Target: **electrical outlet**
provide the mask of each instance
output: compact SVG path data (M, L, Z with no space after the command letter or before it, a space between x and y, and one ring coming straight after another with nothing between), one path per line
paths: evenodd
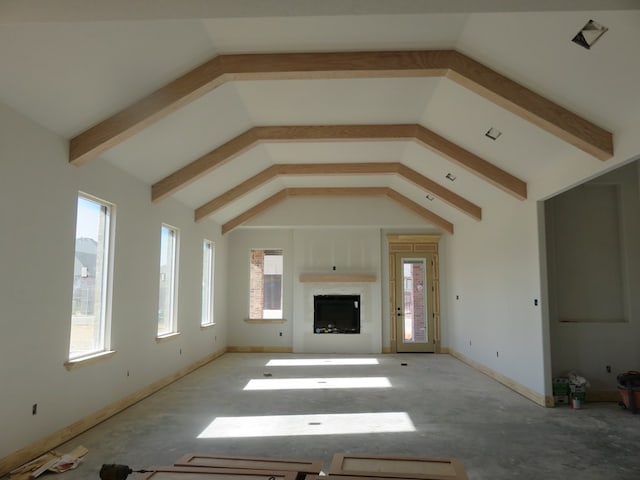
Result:
M37 413L38 404L36 403L35 402L32 406L32 415L36 415Z
M283 335L283 333L281 332L279 332L279 336L282 337Z
M130 372L131 371L127 370L126 375L128 378L130 376Z
M499 353L500 352L496 351L496 357L499 358Z

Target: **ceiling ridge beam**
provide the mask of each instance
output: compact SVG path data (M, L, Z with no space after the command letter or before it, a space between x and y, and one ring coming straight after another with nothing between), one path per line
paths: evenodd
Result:
M69 163L79 165L95 158L163 117L197 99L228 81L283 79L411 77L446 76L538 126L601 159L610 158L613 154L612 134L466 56L453 50L428 50L424 51L387 51L221 55L208 61L71 139L69 147Z
M388 197L432 223L436 224L449 233L454 234L454 227L452 223L414 202L390 187L295 187L282 190L222 225L222 234L225 234L259 214L290 197L315 196L384 196Z
M435 182L412 169L400 163L384 163L370 162L368 163L331 163L309 164L281 164L273 165L244 181L215 198L199 207L195 211L195 221L199 221L274 178L286 175L341 175L396 174L404 178L453 207L477 220L482 220L482 211L480 207Z
M215 198L195 209L194 219L197 222L201 220L228 204L271 180L279 175L279 165L272 165Z
M246 151L250 150L257 142L257 137L255 128L251 128L204 155L195 160L152 185L151 190L152 201L157 202L169 196L176 191L194 182L208 172L220 166L236 157Z
M460 166L506 192L521 200L527 199L527 184L520 179L499 168L495 165L422 126L418 125L415 141L430 150Z
M486 66L467 56L456 51L452 51L450 57L449 71L446 76L464 87L520 117L536 125L551 134L573 145L577 148L603 161L613 158L614 151L612 134L599 126Z
M385 195L398 203L411 210L427 220L441 227L450 234L454 234L454 228L453 224L442 217L416 203L393 189L389 188Z
M203 176L235 157L261 143L271 143L337 141L395 141L399 140L414 141L449 160L463 167L494 185L519 199L526 199L527 193L526 183L478 156L462 148L419 124L370 124L365 125L269 126L258 126L254 127L173 173L152 186L152 201L156 202Z
M282 190L263 201L246 211L222 225L222 234L226 234L226 233L257 215L279 203L286 199L288 195L287 189Z
M482 209L477 205L435 182L427 177L408 167L399 163L398 170L398 174L402 177L420 187L451 206L468 215L477 220L482 220Z

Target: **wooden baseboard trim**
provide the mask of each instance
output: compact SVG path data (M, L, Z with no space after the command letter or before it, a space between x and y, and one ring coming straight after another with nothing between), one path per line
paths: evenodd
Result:
M233 353L293 353L292 347L265 346L229 346L226 348L226 352Z
M448 353L459 360L502 384L533 402L542 406L550 406L548 403L548 398L543 394L536 392L504 375L491 369L480 363L467 357L451 348L447 348ZM552 401L550 405L554 405Z
M172 383L224 354L226 350L222 349L208 355L201 359L113 403L76 422L53 433L5 457L0 459L0 478L12 470L37 457L53 449L140 401Z

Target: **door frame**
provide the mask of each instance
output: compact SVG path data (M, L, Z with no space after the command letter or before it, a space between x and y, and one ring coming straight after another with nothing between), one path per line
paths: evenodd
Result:
M429 299L433 307L433 323L434 349L435 353L441 353L441 338L439 284L439 257L438 253L439 235L411 235L387 234L387 239L389 250L389 312L390 340L389 351L397 354L397 318L395 308L396 282L396 254L431 254L433 259L431 267L433 278L431 295Z

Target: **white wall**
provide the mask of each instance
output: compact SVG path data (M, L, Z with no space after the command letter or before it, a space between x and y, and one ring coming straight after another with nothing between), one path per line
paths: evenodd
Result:
M150 188L99 159L81 167L70 166L67 161L67 142L0 104L0 252L2 271L0 278L0 383L2 391L0 458L34 442L224 347L226 339L225 320L226 241L219 233L219 227L212 222L194 223L192 210L170 200L155 205L150 202ZM96 363L67 371L63 365L68 355L70 329L76 204L79 190L116 204L112 325L112 346L117 354ZM180 229L180 251L178 317L180 337L156 344L160 226L163 221ZM203 237L216 243L216 326L200 330L201 259ZM33 416L31 411L33 403L38 403L38 414Z
M230 257L229 296L229 345L244 347L286 347L298 352L311 353L328 352L359 353L379 353L381 349L381 287L380 230L376 228L344 228L239 229L229 233ZM284 252L284 279L283 308L284 324L250 324L243 321L248 318L249 264L249 253L252 248L281 248ZM352 293L361 295L361 335L313 335L313 291L324 293ZM374 273L377 281L362 283L301 283L298 276L302 273L330 273L335 264L337 273Z
M484 207L482 222L461 222L457 224L455 234L447 237L446 248L441 256L440 265L444 286L440 301L447 313L443 315L448 346L469 358L541 394L545 392L542 313L540 299L539 243L537 229L537 204L533 201L517 201L498 192L492 202ZM533 305L536 298L539 305Z

